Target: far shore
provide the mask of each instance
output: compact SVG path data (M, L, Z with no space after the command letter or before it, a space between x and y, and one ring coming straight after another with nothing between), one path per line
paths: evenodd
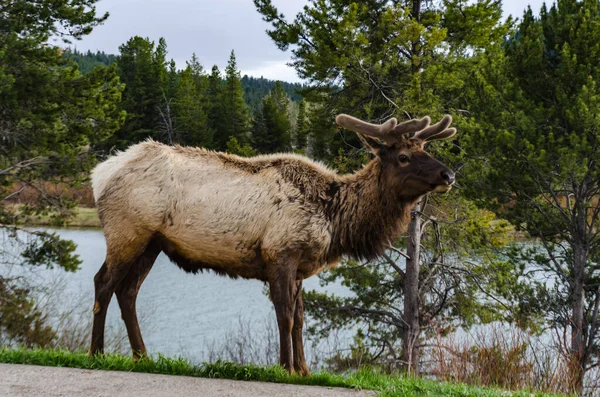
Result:
M52 218L49 216L29 217L22 223L27 226L49 226L53 227L60 226L64 227L91 228L101 228L100 222L96 208L77 207L73 210L73 214L62 226L52 222Z

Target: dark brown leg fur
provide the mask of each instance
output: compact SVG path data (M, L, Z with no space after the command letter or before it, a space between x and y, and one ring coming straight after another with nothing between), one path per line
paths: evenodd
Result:
M105 232L107 236L107 256L104 263L94 278L95 290L95 300L93 308L94 317L93 321L90 354L95 355L104 351L104 336L106 316L108 307L113 294L121 282L127 275L131 267L144 252L150 240L150 236L137 233L133 230L127 228L127 225L120 225L120 234L115 233L113 237L105 228ZM118 236L128 236L128 238L123 238Z
M146 250L132 266L124 280L118 286L115 292L121 311L122 318L126 327L134 359L137 360L141 357L146 355L146 350L139 326L136 310L136 299L140 288L143 282L150 271L160 251L159 245L155 242L151 242Z
M302 280L296 281L296 297L292 335L292 340L294 369L299 375L306 376L310 375L310 371L306 362L304 352L302 331L304 322L304 309L302 295Z
M280 336L280 365L290 372L294 372L291 339L291 335L293 324L296 294L295 271L290 275L283 266L270 281L270 293L275 309Z
M92 334L90 353L94 355L98 353L102 353L104 349L104 333L106 313L112 292L109 294L107 289L105 287L108 268L105 261L94 278L95 290L95 302L93 308L94 317L93 321Z

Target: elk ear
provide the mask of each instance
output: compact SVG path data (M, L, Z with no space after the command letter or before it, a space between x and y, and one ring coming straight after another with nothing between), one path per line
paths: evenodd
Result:
M359 138L363 144L365 146L374 154L378 156L380 152L386 148L388 147L379 140L380 139L373 138L369 136L358 133Z

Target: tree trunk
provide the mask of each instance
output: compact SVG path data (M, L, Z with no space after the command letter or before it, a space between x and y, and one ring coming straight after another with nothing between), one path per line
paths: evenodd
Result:
M417 21L420 22L421 6L422 0L413 0L412 3L412 18Z
M404 321L405 331L403 337L403 359L407 368L407 372L411 374L418 375L419 371L419 337L420 333L419 310L419 286L421 229L420 202L415 205L411 212L411 220L409 226L409 232L407 248L407 254L409 257L406 262L406 269L404 285Z
M585 267L587 260L587 251L583 243L576 243L573 248L573 257L574 275L573 288L571 330L571 343L570 376L574 388L577 392L581 392L583 387L583 379L585 372L585 365L584 361L586 345L584 334L584 329L587 325L584 317L585 297Z
M420 71L421 67L421 51L420 40L413 40L411 47L411 51L412 59L410 59L411 65L411 70L413 75L417 75ZM420 22L421 18L421 0L412 0L412 6L411 15L413 20Z

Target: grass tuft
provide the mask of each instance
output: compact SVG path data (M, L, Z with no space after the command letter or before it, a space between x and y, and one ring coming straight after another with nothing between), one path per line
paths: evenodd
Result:
M36 365L101 370L135 372L158 374L266 382L374 390L381 396L411 396L482 397L542 397L551 395L526 391L510 392L497 389L469 386L462 384L439 382L426 379L384 374L372 369L365 369L343 375L339 375L321 372L305 377L289 373L279 366L264 367L220 361L195 365L182 358L169 358L159 355L155 358L145 358L135 363L131 357L114 354L107 354L90 357L85 353L62 350L22 349L0 348L0 363Z

